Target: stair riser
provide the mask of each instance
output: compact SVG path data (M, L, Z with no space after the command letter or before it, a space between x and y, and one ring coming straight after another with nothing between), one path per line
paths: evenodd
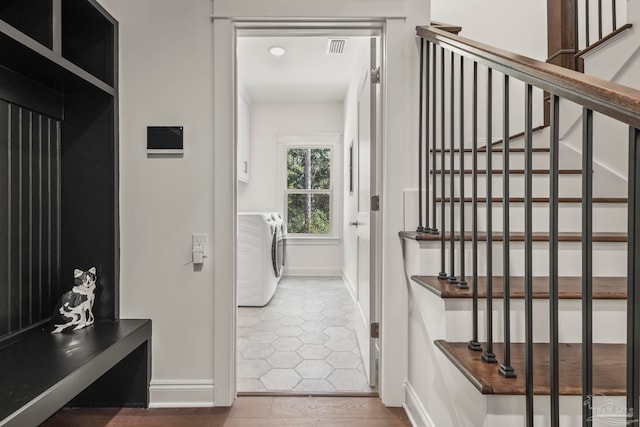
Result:
M533 167L539 169L549 169L549 152L534 152L532 158ZM525 157L523 152L511 152L509 160L510 164L510 168L517 169L524 169L524 163ZM492 155L492 164L493 168L501 168L503 164L503 152L494 152ZM488 154L485 152L478 152L478 167L482 169L486 168ZM473 162L473 157L472 153L465 153L464 158L464 163L465 169L471 169ZM460 153L454 153L454 159L455 169L460 169ZM445 153L445 168L450 169L450 153ZM440 170L441 164L441 158L439 152L436 158L436 168ZM575 166L575 162L571 162L566 161L561 166L566 168Z
M598 261L592 264L593 276L603 276L618 277L626 275L627 243L594 242L593 247L593 259ZM580 276L582 252L580 242L559 242L559 276ZM426 275L437 275L440 271L440 242L421 242L416 258L419 263L411 274ZM548 242L533 242L533 275L538 276L548 275L549 269L549 263ZM525 272L524 265L524 242L510 242L510 275L515 276L523 276ZM501 274L503 270L503 247L502 242L494 242L492 266L494 274ZM486 250L486 242L479 242L478 251L478 272L479 276L485 276L487 271ZM465 256L466 274L468 278L472 273L472 242L465 242ZM455 259L456 276L460 271L459 242L455 242ZM447 272L450 267L449 256L449 242L446 240L445 265Z
M626 300L593 300L593 343L626 343ZM461 342L468 341L472 335L472 301L468 299L449 299L445 301L446 321L446 340L454 342ZM559 342L568 343L582 342L581 300L559 300ZM549 342L549 305L548 300L536 299L533 303L533 342ZM511 338L512 342L525 343L525 326L524 299L511 299L511 314L510 318ZM504 342L504 315L502 299L493 299L493 336L494 342ZM479 300L479 337L481 342L486 341L486 300Z
M582 193L581 186L581 175L568 175L560 175L559 188L559 197L580 197ZM532 182L532 197L549 197L549 175L543 174L534 174ZM520 174L514 174L509 176L509 195L512 197L524 197L524 175ZM492 176L492 197L502 197L503 193L503 174L496 174ZM487 175L478 175L478 197L485 197L487 193ZM473 194L472 187L472 175L465 173L465 197L469 197ZM454 192L455 196L459 196L460 192L460 175L456 174L454 177ZM450 175L445 175L445 195L450 197ZM440 196L441 192L440 175L438 175L436 185L437 195ZM614 197L605 193L597 196L603 196Z
M596 205L593 209L593 231L602 232L627 232L627 204L613 204L606 206ZM580 232L582 225L582 210L580 204L561 204L558 217L559 230L565 232ZM549 204L537 203L533 205L533 232L549 232ZM524 207L521 203L510 205L510 231L524 231ZM503 204L495 204L492 208L493 213L492 220L492 230L497 231L503 231ZM483 205L478 208L478 231L486 231L487 211ZM470 231L473 217L472 204L465 204L465 231ZM457 203L454 208L455 226L456 231L460 229L460 207ZM447 230L451 228L450 221L450 205L446 202L445 209L445 218ZM440 204L436 210L437 228L441 228Z

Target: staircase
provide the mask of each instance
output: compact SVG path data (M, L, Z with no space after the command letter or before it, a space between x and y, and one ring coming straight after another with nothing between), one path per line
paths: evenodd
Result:
M405 191L405 231L400 232L409 292L409 355L405 405L416 426L535 426L622 425L638 423L640 373L640 257L635 242L639 242L639 181L640 92L491 48L432 27L418 27L421 45L419 189ZM628 138L615 146L625 148L629 161L628 182L592 160L594 148L613 142L594 138L594 110L628 128ZM533 88L551 92L551 127L537 128L533 125ZM560 101L569 99L581 107L581 131L560 135L562 112ZM524 133L508 137L515 106L509 93L520 88L523 81ZM483 120L485 141L493 141L493 133L504 137L493 144L479 143L478 124ZM483 106L479 106L478 93L484 91ZM481 85L479 75L487 78Z

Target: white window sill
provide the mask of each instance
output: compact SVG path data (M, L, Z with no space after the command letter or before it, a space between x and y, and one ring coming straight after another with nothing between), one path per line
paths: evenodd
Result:
M308 245L338 245L341 243L341 239L338 237L296 237L289 235L287 237L287 245L297 246Z

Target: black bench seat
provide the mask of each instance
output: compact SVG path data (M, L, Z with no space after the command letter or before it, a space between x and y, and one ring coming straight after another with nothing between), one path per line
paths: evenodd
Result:
M151 321L147 319L122 319L117 321L97 320L92 326L70 333L52 334L43 330L32 331L8 343L0 343L0 426L37 426L65 405L106 407L111 406L148 407L149 397L151 338Z

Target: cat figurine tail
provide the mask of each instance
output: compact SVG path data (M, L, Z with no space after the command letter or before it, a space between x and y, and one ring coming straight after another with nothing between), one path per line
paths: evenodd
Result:
M95 299L96 278L97 280L96 268L93 267L86 271L74 269L74 285L72 289L62 295L53 312L50 321L52 328L51 333L58 333L70 330L77 330L88 326L94 323L94 317L92 311Z

